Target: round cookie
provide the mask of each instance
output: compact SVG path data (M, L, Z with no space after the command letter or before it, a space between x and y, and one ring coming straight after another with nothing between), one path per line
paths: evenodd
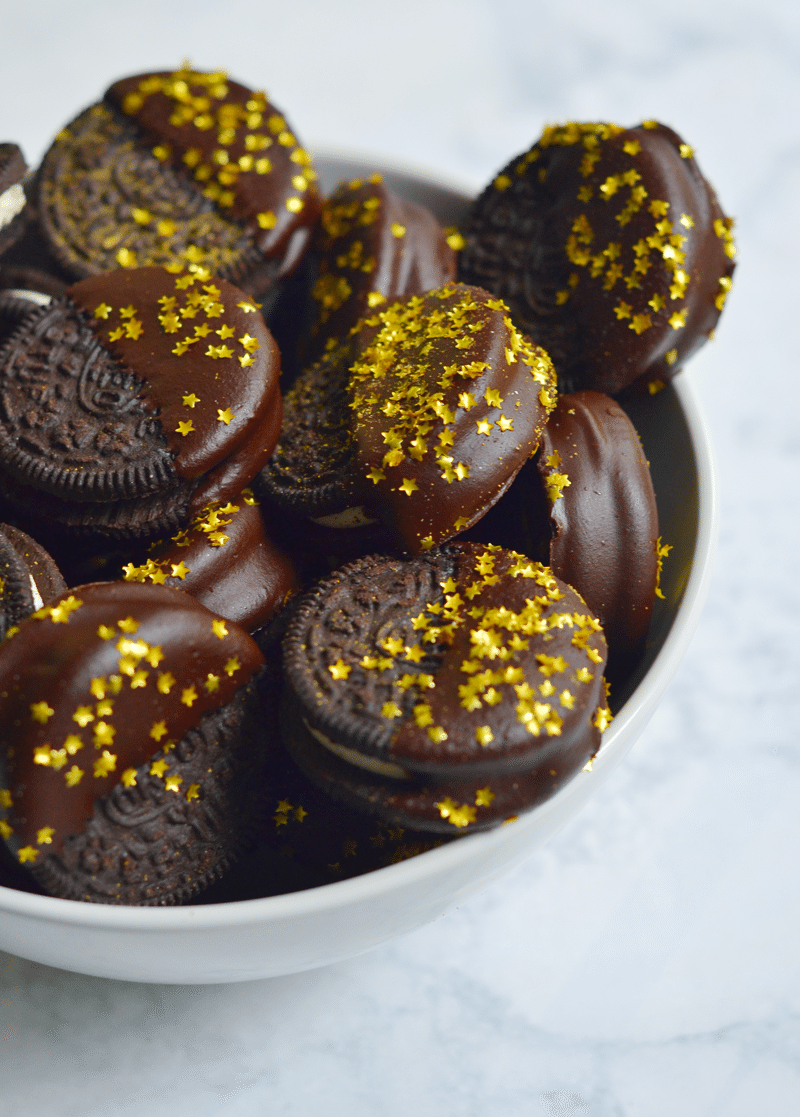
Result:
M285 688L282 709L282 733L292 756L309 778L338 800L399 825L444 833L493 826L549 797L592 758L609 719L603 677L606 648L600 625L580 597L545 568L519 554L491 546L455 544L406 561L374 556L352 564L313 590L294 612L284 643Z
M502 301L479 289L456 285L403 300L359 322L346 343L332 350L294 383L285 400L285 421L276 450L260 477L268 496L292 514L309 516L326 526L351 527L381 519L411 553L429 550L473 524L499 499L536 445L547 417L555 404L555 375L547 354L527 341L514 326Z
M641 378L654 387L672 377L711 334L731 287L735 252L731 219L725 216L710 185L701 174L690 146L669 128L649 120L634 129L606 123L574 123L549 127L529 151L511 161L472 205L464 226L465 247L459 258L459 279L483 286L505 299L518 326L549 352L558 371L561 391L590 388L614 394Z
M261 716L260 680L264 657L243 629L214 615L186 593L161 586L95 583L65 593L21 623L18 631L0 647L0 719L6 728L0 760L0 834L17 863L25 867L45 890L61 897L113 903L161 904L181 901L216 877L253 839L263 816L263 775L271 735Z
M4 639L18 623L67 589L66 583L53 559L43 547L24 532L10 524L0 524L0 640Z
M282 417L278 351L254 303L242 291L195 265L179 273L161 268L120 270L82 281L25 321L0 350L0 397L3 407L0 436L3 495L24 512L35 512L42 521L124 537L165 531L212 502L235 496L262 467L277 439Z
M61 131L44 159L38 177L38 204L41 228L51 250L67 274L79 279L115 268L192 261L256 293L268 290L295 267L303 255L320 202L312 159L299 144L286 119L266 98L219 73L201 73L187 67L175 72L138 75L113 83L102 102L90 107Z

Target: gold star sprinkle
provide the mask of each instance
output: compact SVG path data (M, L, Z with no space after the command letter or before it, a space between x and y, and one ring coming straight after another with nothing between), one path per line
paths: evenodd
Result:
M128 768L121 775L120 780L124 787L129 787L136 786L137 781L136 778L136 770L133 768Z
M188 707L190 708L198 696L194 685L183 689L181 697L181 702Z
M190 571L190 568L188 567L181 561L180 563L171 565L171 576L179 578L183 580Z
M200 398L193 393L191 393L183 396L182 401L183 405L192 409L200 402Z
M151 763L149 773L162 779L168 768L168 763L163 759L156 760Z
M18 851L18 859L20 863L31 862L35 861L39 851L29 845L22 848Z
M232 657L225 665L224 670L229 677L232 677L235 672L240 669L241 665L236 657Z
M169 694L176 681L170 672L165 673L160 673L157 682L157 688L160 693Z
M83 602L71 595L65 599L51 609L50 618L53 623L68 623L70 615L82 606Z
M38 845L47 844L52 844L52 837L55 832L54 827L46 826L38 830L37 833L36 840Z
M224 410L218 408L217 415L217 421L222 422L226 425L229 425L231 421L236 417L231 411L229 407Z
M199 798L200 784L194 783L187 788L185 799L189 801Z
M113 308L107 304L101 303L94 309L94 318L101 319L107 319Z
M496 796L491 790L489 786L486 787L476 792L475 801L476 806L483 806L488 807Z
M227 628L225 621L221 619L216 619L212 621L212 633L220 639L222 639L229 634Z
M135 633L139 627L139 623L130 616L117 622L119 628L124 632L131 634Z
M99 759L94 762L94 778L105 778L107 775L115 770L116 766L117 757L105 749Z
M157 743L168 733L168 730L165 721L161 720L161 721L154 723L149 734Z
M74 763L71 768L64 775L66 786L70 788L76 786L81 780L84 774L83 770Z
M32 719L42 724L46 724L49 719L54 713L54 709L50 707L46 701L43 700L30 706L31 714Z
M165 789L178 793L181 783L183 782L181 777L176 774L172 774L165 779Z
M333 678L337 680L346 680L352 668L340 659L335 664L329 665L329 670Z

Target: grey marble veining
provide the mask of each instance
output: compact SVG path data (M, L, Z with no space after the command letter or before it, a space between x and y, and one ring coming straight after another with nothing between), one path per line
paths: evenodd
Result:
M401 6L362 2L219 2L61 5L45 0L34 9L3 4L0 79L0 139L15 139L35 163L58 128L120 74L176 65L183 57L266 87L308 143L374 151L464 180L477 188L553 120L661 118L685 135L736 221L741 266L716 339L690 364L716 448L722 521L715 580L696 637L667 696L630 757L578 819L516 873L435 924L359 959L295 977L224 987L148 987L76 976L0 954L0 1114L34 1113L39 1117L306 1115L405 1117L408 1113L484 1117L782 1117L800 1111L800 898L796 851L800 845L800 622L798 498L800 479L797 262L800 257L800 9L790 2L641 4L626 0L545 4L513 0L409 0Z

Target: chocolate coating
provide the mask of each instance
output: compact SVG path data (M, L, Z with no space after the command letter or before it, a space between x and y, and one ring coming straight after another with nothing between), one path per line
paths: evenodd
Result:
M549 497L552 532L549 548L550 564L555 574L578 590L601 621L614 659L627 664L640 652L646 636L655 595L658 568L657 545L659 536L657 507L648 465L636 432L629 418L615 401L600 392L584 391L561 397L543 435L536 466Z
M269 537L261 508L249 490L245 490L234 502L212 504L170 539L152 544L147 558L138 565L130 562L121 570L125 581L170 585L188 592L211 610L251 631L265 624L299 587L299 578L292 559Z
M23 233L29 217L26 207L26 196L22 181L28 168L21 151L15 143L0 143L0 254L16 242Z
M615 394L642 376L651 382L668 380L706 339L715 325L731 285L735 251L729 218L725 217L713 191L700 172L690 149L673 130L651 121L628 130L612 124L575 123L549 128L529 151L511 161L473 204L465 225L466 246L459 260L459 278L491 289L507 301L517 324L549 352L558 370L562 390L588 387Z
M10 628L68 588L54 560L41 545L21 530L9 524L0 524L0 640L4 639Z
M0 647L0 722L5 725L4 786L8 811L5 840L22 863L35 862L44 845L47 853L59 853L69 836L81 832L99 800L121 779L123 783L158 750L182 739L208 713L223 707L263 664L263 655L243 630L215 616L189 595L167 587L117 583L94 583L60 596L21 624L18 632ZM175 796L194 798L178 781Z
M382 174L375 174L366 182L359 180L341 183L325 201L311 245L310 260L316 274L311 290L313 309L309 345L304 355L306 364L318 359L334 339L345 339L358 320L377 308L407 296L421 294L455 280L456 257L437 221L425 207L401 198L384 182Z
M255 291L265 291L297 265L305 249L320 202L311 157L300 147L284 117L264 97L219 73L209 74L185 69L171 73L137 75L112 84L103 102L90 107L61 132L42 162L38 202L42 231L62 267L74 278L84 277L114 268L192 260Z

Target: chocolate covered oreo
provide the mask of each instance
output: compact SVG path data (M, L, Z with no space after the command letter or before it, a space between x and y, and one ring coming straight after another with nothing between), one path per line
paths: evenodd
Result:
M608 123L574 123L549 127L529 151L509 162L471 207L464 228L466 245L459 259L459 279L486 287L506 300L518 325L549 352L558 371L561 389L594 388L613 395L640 378L655 388L675 374L711 334L732 285L735 251L731 219L725 216L712 189L699 170L691 147L670 129L653 121L628 129Z
M601 626L580 597L547 569L521 555L491 546L452 544L436 552L408 560L373 557L354 563L317 587L298 607L284 642L285 691L282 724L285 742L299 766L333 797L398 824L424 830L447 832L493 826L547 798L590 760L609 721L603 678L606 650Z
M36 513L42 521L119 536L146 535L169 529L210 502L235 496L262 467L276 441L281 421L278 351L254 303L243 291L195 266L186 271L148 268L112 272L79 283L28 319L0 350L0 463L4 495L25 513Z
M29 617L0 648L0 718L6 727L0 759L0 835L16 863L25 867L48 892L68 898L115 903L158 904L180 902L215 877L252 840L262 815L262 783L270 730L262 715L258 686L264 657L243 629L211 613L182 591L156 586L97 583L65 593Z
M286 418L277 449L260 476L269 497L293 513L312 517L327 526L353 527L371 519L384 521L406 549L416 554L431 549L473 524L502 494L526 459L534 451L548 414L555 405L555 372L545 351L529 343L514 325L503 302L479 289L455 285L400 301L360 321L345 344L334 349L298 379L286 398Z
M229 79L224 73L202 73L187 67L175 72L138 75L113 83L102 102L90 107L60 132L40 168L38 200L41 229L51 251L67 274L79 279L118 267L164 265L179 260L200 262L214 272L256 291L265 291L294 268L303 254L320 202L311 157L301 146L285 117L265 96Z

